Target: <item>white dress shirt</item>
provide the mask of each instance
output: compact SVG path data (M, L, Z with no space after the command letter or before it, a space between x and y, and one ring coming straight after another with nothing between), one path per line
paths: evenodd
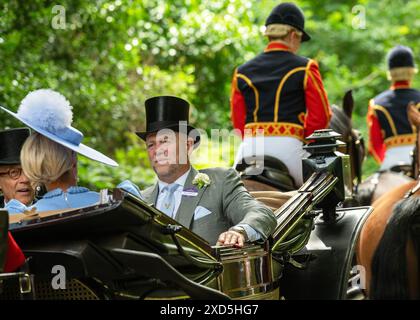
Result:
M176 213L179 207L181 202L183 189L189 173L190 173L191 169L191 166L190 169L175 181L174 183L178 184L178 186L174 193L175 204L172 218L175 218ZM162 209L163 204L163 200L165 197L165 192L168 192L168 190L164 188L169 185L169 184L160 180L158 180L159 191L158 196L156 203L156 208L160 210Z

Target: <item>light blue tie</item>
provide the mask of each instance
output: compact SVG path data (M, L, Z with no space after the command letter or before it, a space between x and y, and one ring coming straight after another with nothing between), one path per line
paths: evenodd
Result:
M161 209L160 210L170 217L173 218L175 205L175 198L174 193L177 189L179 186L179 184L175 183L174 184L170 184L166 186L161 190L165 192L165 195L162 201Z

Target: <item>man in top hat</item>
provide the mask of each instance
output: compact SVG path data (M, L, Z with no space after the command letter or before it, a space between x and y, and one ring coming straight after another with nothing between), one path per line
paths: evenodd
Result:
M267 155L280 159L287 166L298 187L303 183L301 159L304 154L302 147L304 139L318 129L328 128L331 114L330 108L317 63L313 60L297 55L301 42L310 41L310 37L304 29L304 16L301 10L293 3L282 3L274 8L265 23L266 27L265 34L268 38L269 42L264 52L239 67L234 71L231 94L231 117L234 128L238 129L242 132L243 140L238 154L235 163L239 163L244 157L263 156L255 153L262 152ZM255 145L262 142L256 136L259 131L264 133L264 148Z
M0 207L4 207L6 203L13 199L15 199L26 205L28 205L32 203L34 199L34 191L32 188L28 179L22 171L20 157L20 153L25 140L29 137L30 133L29 128L18 128L8 130L0 131L0 189L2 193L0 197Z
M144 198L166 214L205 239L212 245L216 244L241 246L247 241L265 240L274 230L276 226L276 220L271 210L253 198L244 187L236 171L232 169L218 168L206 169L199 172L191 166L189 158L191 153L198 145L200 141L200 136L197 130L189 124L189 105L187 101L173 96L159 96L148 99L145 103L146 111L146 131L136 134L146 142L150 162L158 178L157 184L143 191Z
M367 120L369 131L369 150L377 162L381 164L380 170L388 170L394 166L401 165L409 165L412 161L410 156L415 144L415 128L410 124L407 114L407 106L411 101L419 107L420 97L420 91L410 87L414 76L417 72L414 62L413 54L411 49L407 47L399 45L391 49L387 57L388 67L388 78L391 82L391 87L370 100L368 109Z
M18 128L8 130L0 131L0 189L2 193L0 197L0 208L3 208L6 203L14 198L27 205L31 204L34 199L34 191L31 187L29 180L22 171L20 163L20 152L23 144L30 134L29 128ZM9 232L7 233L6 255L4 263L0 268L5 272L13 272L25 263L25 258L21 250Z

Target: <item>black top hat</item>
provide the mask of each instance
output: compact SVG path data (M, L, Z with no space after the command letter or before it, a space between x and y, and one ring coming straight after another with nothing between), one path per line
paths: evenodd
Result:
M173 96L157 96L147 99L145 102L146 116L146 131L136 133L141 139L146 140L147 135L163 129L171 129L177 132L184 130L188 135L191 131L195 131L194 134L195 141L194 142L195 147L198 146L200 139L200 134L194 127L189 124L189 103L183 99Z
M5 165L20 164L20 153L23 145L26 140L30 134L30 130L27 128L17 128L8 130L0 131L0 165Z
M413 54L412 50L408 47L400 45L398 45L391 49L391 50L388 55L388 68L390 69L404 67L415 67L414 61Z
M274 8L268 17L265 24L267 26L271 24L285 24L294 27L303 33L302 38L302 42L311 40L311 38L308 33L304 30L304 26L305 20L304 15L300 8L293 3L285 2L287 3L282 3Z

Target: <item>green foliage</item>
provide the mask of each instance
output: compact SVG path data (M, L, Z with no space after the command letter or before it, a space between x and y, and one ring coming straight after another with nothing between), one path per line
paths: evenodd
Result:
M48 87L58 90L68 98L74 107L74 126L84 132L86 143L114 157L120 164L120 168L112 169L81 159L80 176L83 183L100 188L109 187L127 178L143 186L150 183L154 176L148 164L144 146L132 133L144 127L144 99L157 94L178 95L192 102L192 121L209 132L211 128L231 128L229 102L231 76L235 67L262 51L266 43L260 31L270 10L280 1L224 0L176 0L166 1L154 0L132 1L125 0L59 1L65 9L65 29L52 28L52 21L58 17L54 1L40 0L24 1L12 0L0 2L0 104L16 111L22 98L31 90ZM344 91L350 88L354 89L356 105L354 124L367 136L365 119L368 100L389 86L385 73L386 69L385 58L387 51L396 44L409 45L419 57L418 40L420 31L419 2L402 0L318 1L301 0L296 3L302 7L307 18L307 28L313 40L302 45L300 53L318 60L330 102L340 104ZM0 127L9 127L21 125L5 114L0 114ZM231 160L206 158L199 165L231 164ZM366 26L363 30L352 26L360 21L360 7L366 11ZM365 163L365 175L376 169L376 165L370 160ZM412 85L419 87L418 77Z

